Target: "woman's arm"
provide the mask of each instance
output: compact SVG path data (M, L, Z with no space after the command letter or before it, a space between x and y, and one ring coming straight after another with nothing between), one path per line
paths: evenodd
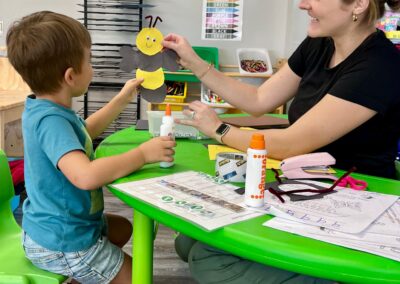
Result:
M283 67L274 75L258 88L252 85L247 84L226 76L221 72L213 68L209 68L209 64L203 60L197 55L184 37L175 34L171 34L165 37L163 44L166 47L174 50L179 55L181 64L192 71L205 85L219 96L237 108L253 115L258 116L274 110L278 107L285 103L295 95L301 78L294 73L287 64Z
M248 148L251 136L255 132L259 132L264 134L269 158L282 159L293 156L308 153L320 148L338 139L367 121L374 116L376 112L363 106L344 100L328 94L318 103L292 125L285 129L275 129L250 131L232 127L222 138L224 144L238 149L244 151ZM180 123L194 126L210 137L215 138L215 131L221 123L215 112L205 105L199 102L194 102L188 106L196 112L194 120L181 120Z

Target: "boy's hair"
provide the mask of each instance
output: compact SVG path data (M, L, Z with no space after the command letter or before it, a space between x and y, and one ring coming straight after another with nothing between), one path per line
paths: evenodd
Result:
M40 94L50 94L59 90L66 70L71 67L80 74L82 65L84 58L85 48L91 48L91 40L90 35L87 30L81 23L74 19L64 15L48 11L40 11L24 17L20 20L13 23L7 34L7 52L10 62L34 92Z

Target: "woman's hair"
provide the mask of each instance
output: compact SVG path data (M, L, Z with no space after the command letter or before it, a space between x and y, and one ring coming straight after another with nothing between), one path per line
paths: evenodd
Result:
M370 0L370 4L368 8L365 20L366 21L370 24L374 23L384 15L385 11L385 4L387 4L392 10L396 10L400 8L400 0ZM354 2L356 0L341 0L346 4L350 4Z
M91 48L91 41L89 33L83 25L76 20L64 15L47 11L40 11L24 17L20 20L13 23L7 34L7 52L10 62L30 87L34 93L53 93L59 90L66 70L71 67L77 72L81 72L81 68L84 58L85 48Z

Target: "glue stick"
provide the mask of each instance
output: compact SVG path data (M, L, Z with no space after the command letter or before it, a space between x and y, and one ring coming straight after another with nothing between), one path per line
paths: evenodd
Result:
M162 118L162 123L160 127L160 136L169 136L173 138L171 139L175 139L175 128L174 119L171 114L171 109L169 104L167 104L166 107L165 114ZM172 166L175 164L172 162L160 162L160 167L165 168L167 168Z
M264 135L259 133L254 133L251 138L250 146L247 151L247 164L246 168L245 191L245 205L252 207L262 207L264 204L265 176L266 176L266 156L267 152L265 148L265 144Z

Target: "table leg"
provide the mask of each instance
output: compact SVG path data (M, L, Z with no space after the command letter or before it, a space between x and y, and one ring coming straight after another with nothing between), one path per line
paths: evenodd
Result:
M134 284L151 284L153 275L153 251L154 229L154 221L150 218L138 211L134 209L133 251L133 275L132 279Z

